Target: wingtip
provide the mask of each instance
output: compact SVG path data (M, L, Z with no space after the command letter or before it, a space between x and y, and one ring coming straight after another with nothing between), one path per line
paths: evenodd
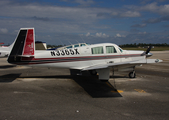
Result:
M163 62L163 60L157 59L155 61L156 63Z

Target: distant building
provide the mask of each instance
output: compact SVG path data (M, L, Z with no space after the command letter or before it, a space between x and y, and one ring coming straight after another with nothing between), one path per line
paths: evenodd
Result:
M0 43L0 47L3 46L1 45L5 43Z
M38 50L46 50L47 48L46 42L36 41L35 44L35 49Z
M145 46L142 48L149 48L151 46ZM154 48L154 46L151 47Z

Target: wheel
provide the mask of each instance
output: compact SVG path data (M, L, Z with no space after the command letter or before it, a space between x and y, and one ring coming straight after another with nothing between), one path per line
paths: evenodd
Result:
M129 73L129 78L135 78L136 76L135 71Z
M97 75L97 74L96 70L91 70L89 71L91 75Z

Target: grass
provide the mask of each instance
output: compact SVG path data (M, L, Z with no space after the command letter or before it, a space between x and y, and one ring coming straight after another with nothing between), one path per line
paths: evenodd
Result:
M152 51L164 51L169 50L169 47L155 47L150 50ZM122 46L122 49L127 50L139 50L146 51L148 49L146 48L139 48L133 47L127 48L129 47L125 47L123 48Z

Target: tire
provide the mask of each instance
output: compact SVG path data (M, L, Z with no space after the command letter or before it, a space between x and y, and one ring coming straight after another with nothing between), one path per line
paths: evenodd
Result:
M97 74L96 70L91 70L89 71L91 75L97 75Z
M129 74L129 78L135 78L136 76L135 72L130 72Z

